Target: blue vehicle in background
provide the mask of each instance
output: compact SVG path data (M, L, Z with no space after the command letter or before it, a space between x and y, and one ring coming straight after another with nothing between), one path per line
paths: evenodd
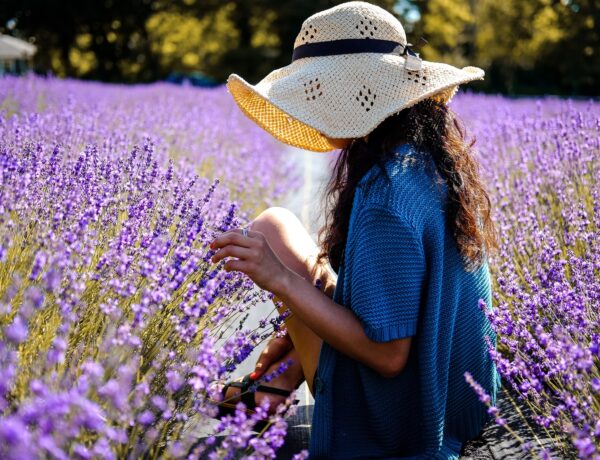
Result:
M220 82L199 72L184 73L180 72L173 72L167 77L165 81L176 84L189 84L193 86L202 87L214 87L220 85Z

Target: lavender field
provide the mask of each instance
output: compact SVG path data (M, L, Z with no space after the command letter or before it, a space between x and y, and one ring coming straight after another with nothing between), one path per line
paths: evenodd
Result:
M522 398L516 405L530 407L535 415L534 421L558 441L565 436L569 444L563 455L569 458L574 452L581 458L600 458L600 322L599 318L600 294L600 103L536 98L508 102L500 97L460 97L455 108L468 122L477 137L482 166L488 181L496 209L495 218L500 233L501 247L499 255L493 258L495 305L492 312L482 304L482 309L488 312L498 336L498 353L493 352L506 386L514 389ZM533 447L532 456L545 453L526 443L523 448ZM502 425L502 416L490 408Z
M282 325L274 310L254 331L238 326L255 304L270 300L245 276L211 264L208 244L218 232L243 225L264 207L280 203L302 183L284 148L243 116L223 87L203 90L165 85L119 86L32 77L0 79L0 458L198 458L274 458L285 439L287 417L295 406L286 405L257 436L251 429L262 413L248 418L243 411L219 423L209 421L220 389L213 381L224 382L244 359ZM492 197L502 248L491 260L494 282L494 305L480 305L498 332L498 351L492 350L507 389L512 387L516 409L527 407L535 415L529 419L557 441L552 454L529 442L522 444L531 457L554 458L556 452L582 458L600 458L600 128L600 103L547 98L510 100L502 97L460 94L451 102L477 140L475 146ZM199 441L190 425L209 426L212 434ZM490 405L489 410L502 425L504 415Z

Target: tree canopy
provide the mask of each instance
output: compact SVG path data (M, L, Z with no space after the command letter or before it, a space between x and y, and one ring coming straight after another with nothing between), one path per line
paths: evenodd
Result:
M35 63L36 70L44 72L49 70L59 75L106 81L143 82L163 79L173 72L188 74L197 72L221 82L233 71L256 83L271 70L289 64L294 41L303 21L312 14L340 3L326 0L96 0L1 0L0 5L0 31L35 41L39 49ZM477 87L487 91L514 94L548 93L597 96L600 82L600 4L594 0L378 0L373 2L393 12L405 26L411 42L416 44L424 59L445 62L458 66L475 65L487 70L486 80ZM418 47L421 37L429 43Z

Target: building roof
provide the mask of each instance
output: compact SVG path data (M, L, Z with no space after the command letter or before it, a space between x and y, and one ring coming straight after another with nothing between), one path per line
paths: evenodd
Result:
M36 53L37 47L25 41L18 38L7 35L0 34L0 59L6 60L15 59L27 59L32 57Z

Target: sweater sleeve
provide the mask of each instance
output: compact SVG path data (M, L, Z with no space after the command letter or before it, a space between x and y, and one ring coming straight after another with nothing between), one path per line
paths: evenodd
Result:
M365 329L366 335L374 341L384 342L415 335L421 302L422 289L426 273L422 242L413 227L401 217L386 208L368 208L356 223L354 252L351 256L353 269L350 275L351 295L351 308L359 318Z

